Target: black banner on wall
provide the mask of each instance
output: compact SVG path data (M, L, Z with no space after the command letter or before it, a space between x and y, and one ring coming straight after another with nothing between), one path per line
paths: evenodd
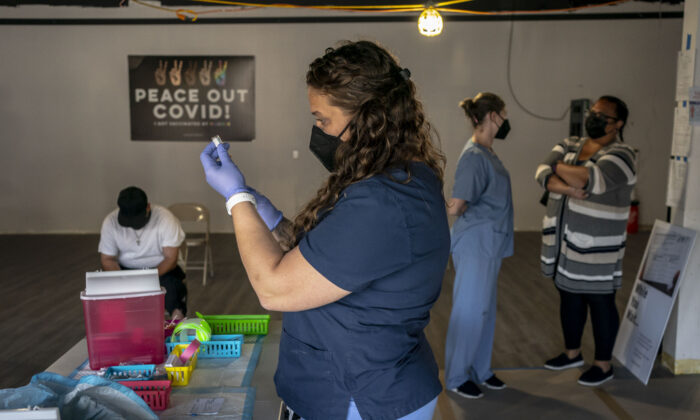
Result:
M225 141L251 141L255 136L255 87L254 83L255 65L253 56L129 56L129 71L131 126L131 140L209 141L211 137L218 134Z

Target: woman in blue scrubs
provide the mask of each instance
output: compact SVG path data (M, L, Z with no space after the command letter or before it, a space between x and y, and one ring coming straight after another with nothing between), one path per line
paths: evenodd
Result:
M446 366L445 379L447 388L467 398L479 398L483 396L478 384L482 384L491 389L503 389L506 385L494 375L491 369L491 358L494 336L496 313L497 280L502 259L513 254L513 211L509 173L493 150L494 139L504 139L510 129L504 102L494 93L480 93L474 98L465 99L460 105L474 129L472 137L468 140L459 159L452 198L448 204L448 214L458 217L451 230L451 252L456 274L453 289L453 304L446 341Z
M251 283L264 309L284 312L277 371L275 377L277 392L289 408L288 418L321 419L431 419L441 387L437 364L423 331L429 321L429 312L439 295L449 254L449 232L442 194L444 155L432 144L430 130L407 69L402 69L388 52L370 41L346 42L313 61L306 75L311 115L316 119L310 137L310 149L331 173L317 193L291 223L267 199L248 186L244 177L227 153L228 145L208 145L200 156L208 183L227 200L241 258Z

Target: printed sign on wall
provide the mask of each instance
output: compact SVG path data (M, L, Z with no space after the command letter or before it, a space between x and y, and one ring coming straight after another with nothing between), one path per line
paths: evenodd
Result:
M131 140L209 141L212 136L219 134L224 141L251 141L255 136L254 76L255 65L253 56L129 56L130 109L131 113Z

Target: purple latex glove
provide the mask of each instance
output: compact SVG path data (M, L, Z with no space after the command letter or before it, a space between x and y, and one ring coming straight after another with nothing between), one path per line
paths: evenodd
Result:
M251 193L255 196L257 209L260 216L271 231L274 230L283 218L283 213L274 206L267 197L261 194L253 188L249 187Z
M231 159L227 152L229 145L222 143L217 147L210 141L200 155L200 160L202 164L208 184L226 199L230 197L234 194L243 191L249 191L245 184L245 179L242 173Z

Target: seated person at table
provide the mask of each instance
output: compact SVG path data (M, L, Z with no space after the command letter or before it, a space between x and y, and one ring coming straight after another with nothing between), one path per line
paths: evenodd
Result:
M183 281L185 273L177 264L178 250L186 236L178 219L167 209L161 206L150 204L144 191L131 185L120 192L117 203L119 208L109 213L103 221L98 249L100 256L102 269L106 271L125 269L157 268L161 286L166 289L165 308L173 320L185 317L187 310L186 305L187 289Z

